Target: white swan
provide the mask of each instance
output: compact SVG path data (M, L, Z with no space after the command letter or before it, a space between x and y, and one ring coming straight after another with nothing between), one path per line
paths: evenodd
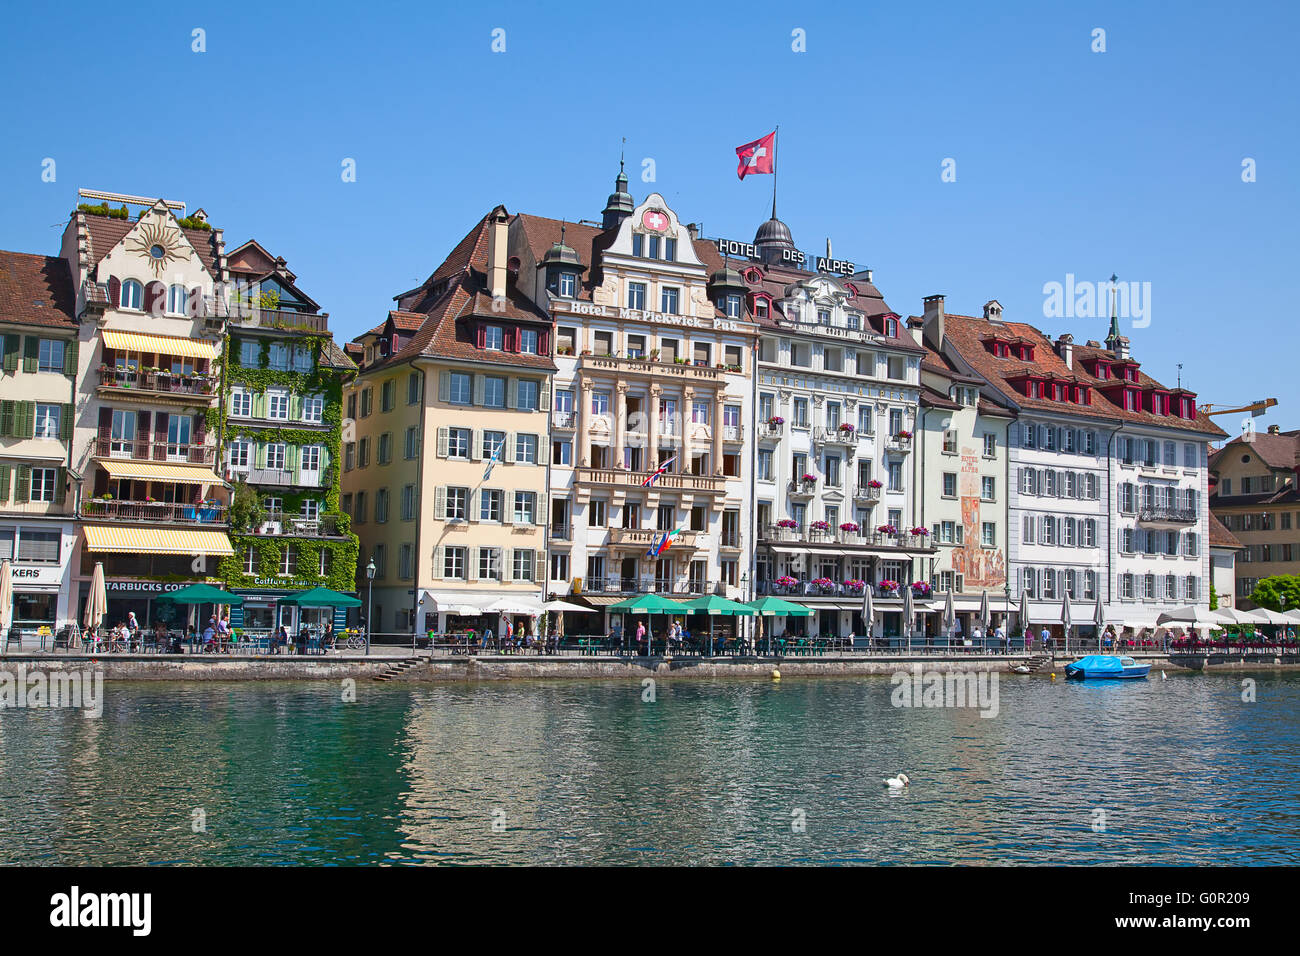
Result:
M899 773L896 777L887 779L883 781L884 785L891 789L901 789L910 785L909 778L903 773Z
M1162 669L1161 674L1161 680L1167 680L1167 675Z

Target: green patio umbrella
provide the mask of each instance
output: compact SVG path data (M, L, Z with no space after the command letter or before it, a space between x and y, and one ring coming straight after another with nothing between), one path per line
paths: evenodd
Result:
M323 587L317 587L312 589L291 594L279 599L279 603L304 607L327 608L350 607L360 607L363 603L360 599Z
M732 616L753 616L757 613L753 608L746 604L734 601L718 595L711 595L684 602L686 607L696 613L706 613L710 619L710 657L713 649L712 620L713 615Z
M687 607L682 603L666 598L654 593L647 593L612 604L608 607L608 611L625 613L641 611L646 613L652 622L653 613L685 613ZM652 650L653 631L652 626L647 636L647 657Z
M813 615L812 609L772 596L768 596L745 603L751 607L760 618L768 616L791 616L800 617ZM769 633L768 638L770 654L771 635Z

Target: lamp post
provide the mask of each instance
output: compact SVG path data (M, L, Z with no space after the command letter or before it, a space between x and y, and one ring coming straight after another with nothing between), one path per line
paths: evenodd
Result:
M373 586L373 582L377 569L372 556L365 569L368 582L367 616L366 621L366 655L370 655L371 635L372 630Z

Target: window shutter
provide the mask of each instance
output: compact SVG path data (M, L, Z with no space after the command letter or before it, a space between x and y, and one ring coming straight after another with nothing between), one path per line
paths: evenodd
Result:
M505 438L505 447L501 456L501 460L506 463L514 463L515 459L515 443L516 437L514 432L507 432Z
M479 406L483 405L485 400L485 376L478 374L472 375L472 401L474 405Z
M506 381L506 407L514 410L517 406L517 389L518 385L517 380L509 377Z
M11 400L2 400L0 404L0 436L9 437L15 437L15 422L17 407L17 403Z
M486 549L478 547L472 547L467 550L467 578L471 581L477 581L481 578L479 572L482 554Z
M434 566L432 570L432 577L436 579L442 579L444 576L445 563L444 554L444 549L441 545L434 549Z
M110 305L115 309L120 307L120 299L121 281L116 277L110 276L108 282L108 294Z
M75 379L78 371L79 342L74 339L69 342L65 343L64 360L64 374L68 377Z
M444 458L448 458L449 446L449 431L448 426L439 426L437 433L437 457Z
M267 461L267 445L263 442L257 442L254 447L254 467L260 470L265 469Z
M294 393L290 395L289 405L289 415L291 420L296 421L301 421L303 416L302 410L303 408L303 401L301 395Z
M450 385L450 372L446 370L439 371L438 386L438 395L439 401L445 403L449 401Z
M24 339L24 345L23 368L24 372L37 372L39 364L39 347L40 341L38 337L34 336L26 336Z
M71 440L73 431L73 422L74 406L69 403L62 405L59 433L60 440L65 441Z
M503 548L499 550L501 554L500 563L500 579L503 583L513 581L513 555L511 549Z
M533 568L534 572L533 581L538 584L544 584L546 580L545 555L545 551L538 550L534 552L534 563Z
M57 471L55 495L55 503L62 504L66 498L67 488L67 469L61 466Z
M18 402L18 415L15 430L17 438L34 438L34 415L35 403L31 401Z
M550 410L551 394L552 383L550 378L544 378L541 382L539 390L539 411L545 412Z
M470 459L476 461L481 460L483 456L482 454L483 432L479 429L473 429L471 433L471 438Z
M437 486L435 490L435 518L441 520L445 519L446 515L446 486Z
M4 335L3 340L3 371L16 371L21 343L21 335Z
M964 525L961 523L956 523L956 544L960 545L964 544Z
M10 495L11 466L7 465L0 465L0 505L8 503Z
M31 465L23 464L18 466L17 479L14 500L16 504L29 502L30 492Z
M513 524L514 506L514 492L510 491L504 491L501 497L501 521L503 525L508 525Z

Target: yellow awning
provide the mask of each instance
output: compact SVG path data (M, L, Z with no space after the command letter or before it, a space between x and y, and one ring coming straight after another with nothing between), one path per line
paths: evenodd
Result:
M140 554L200 555L226 556L234 554L234 550L226 533L213 530L86 525L84 529L87 549L96 552L118 552Z
M115 330L105 330L102 334L104 345L115 350L189 358L213 360L217 359L217 347L214 342Z
M108 458L99 460L101 465L112 479L131 479L199 485L214 485L221 484L221 479L207 466Z

